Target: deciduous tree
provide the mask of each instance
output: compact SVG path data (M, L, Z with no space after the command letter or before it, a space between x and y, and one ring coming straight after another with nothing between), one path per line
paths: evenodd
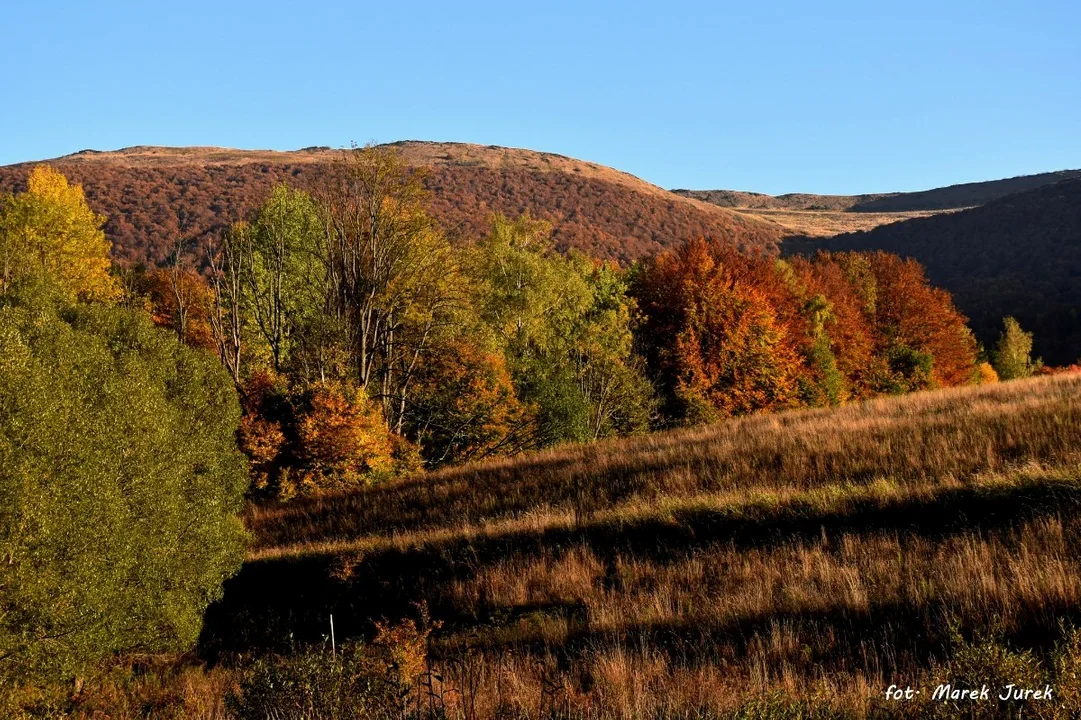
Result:
M49 278L73 298L110 302L118 300L122 294L120 285L110 273L109 243L102 229L106 218L93 212L88 206L81 186L71 185L61 173L47 166L38 166L30 173L27 191L4 198L0 203L0 291L6 290L21 277L34 274Z
M1036 368L1040 365L1039 361L1034 362L1031 356L1033 337L1032 333L1024 331L1016 319L1010 316L1003 318L1003 329L992 353L992 364L1000 380L1007 380L1031 376Z
M325 260L333 302L327 310L337 315L346 334L354 378L369 396L380 402L390 426L401 433L413 375L429 353L436 335L451 322L455 309L455 259L450 247L424 209L425 192L417 172L407 166L392 149L368 146L349 151L317 193L323 225L322 253Z
M641 328L645 350L665 399L668 416L683 423L708 422L724 416L790 407L798 403L797 382L801 367L797 341L783 315L777 312L768 297L783 291L778 288L763 289L755 279L775 271L771 260L741 256L733 250L699 239L650 259L637 273L633 291L646 316Z

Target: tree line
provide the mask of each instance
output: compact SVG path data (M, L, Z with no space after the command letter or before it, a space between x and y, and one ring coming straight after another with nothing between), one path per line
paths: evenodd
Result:
M975 382L991 377L974 338L946 292L930 287L920 264L884 253L821 253L809 260L738 251L718 242L698 238L625 268L574 253L555 253L548 222L494 215L487 235L453 246L428 213L423 171L406 166L392 149L368 147L348 151L311 193L279 184L255 215L229 229L204 259L187 257L179 246L171 264L132 281L155 317L187 343L214 349L234 379L245 412L239 439L252 464L255 495L279 498L387 477L393 474L551 446L711 421L752 412L833 405L878 395Z

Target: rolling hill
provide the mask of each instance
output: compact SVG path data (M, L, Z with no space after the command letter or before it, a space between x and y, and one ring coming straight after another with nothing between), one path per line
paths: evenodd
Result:
M1004 315L1014 315L1025 328L1035 332L1035 351L1051 364L1068 364L1081 357L1081 179L1069 179L994 200L981 207L881 226L871 230L823 239L787 239L784 244L785 253L810 253L817 249L842 250L882 250L912 257L925 265L931 282L950 291L959 309L970 317L972 329L986 345L994 341Z
M782 233L780 226L701 201L676 195L626 173L592 163L536 151L455 143L403 142L392 144L410 165L427 168L432 213L453 238L472 239L485 233L490 212L517 215L526 212L552 221L557 248L582 250L596 257L626 262L681 240L701 235L719 238L746 248L774 248ZM172 250L179 236L199 244L258 206L275 183L286 181L304 188L316 182L338 151L319 146L291 152L249 151L205 147L173 148L140 146L112 152L86 151L46 161L83 185L92 207L109 217L105 230L114 244L114 256L123 263L160 264ZM0 167L0 191L19 190L34 162Z

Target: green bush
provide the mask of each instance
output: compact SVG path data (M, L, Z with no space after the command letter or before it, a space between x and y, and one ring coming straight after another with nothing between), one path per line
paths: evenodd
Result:
M43 286L10 292L0 298L0 690L36 683L68 682L84 675L102 659L119 652L156 652L190 647L199 636L204 608L221 593L221 583L238 569L243 559L244 531L239 515L247 481L245 460L237 450L235 436L240 414L231 380L212 355L184 347L140 313L116 307L65 304Z
M934 668L917 705L920 717L937 718L969 718L973 720L1024 717L1030 712L1049 711L1043 717L1054 717L1055 704L1027 703L1023 701L999 701L998 695L1006 685L1013 683L1016 687L1038 689L1049 683L1055 686L1055 678L1047 672L1036 655L1027 650L1016 650L1009 647L1003 638L992 635L965 641L954 631L954 651L947 662ZM934 700L933 691L939 684L949 684L955 688L980 690L986 684L989 689L989 700Z
M368 698L372 692L370 672L363 656L352 652L334 655L324 651L311 651L285 657L260 659L251 667L241 685L239 692L229 697L228 706L238 720L307 720L312 717L321 720L351 719L368 716Z

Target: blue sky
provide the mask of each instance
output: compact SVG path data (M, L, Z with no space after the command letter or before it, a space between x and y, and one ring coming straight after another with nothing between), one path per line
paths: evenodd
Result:
M137 144L204 145L280 149L406 139L451 140L534 148L612 165L665 187L732 188L770 192L848 193L914 189L1081 166L1081 1L812 2L494 3L201 2L63 2L8 0L0 14L0 164L52 157L86 148L111 149Z

